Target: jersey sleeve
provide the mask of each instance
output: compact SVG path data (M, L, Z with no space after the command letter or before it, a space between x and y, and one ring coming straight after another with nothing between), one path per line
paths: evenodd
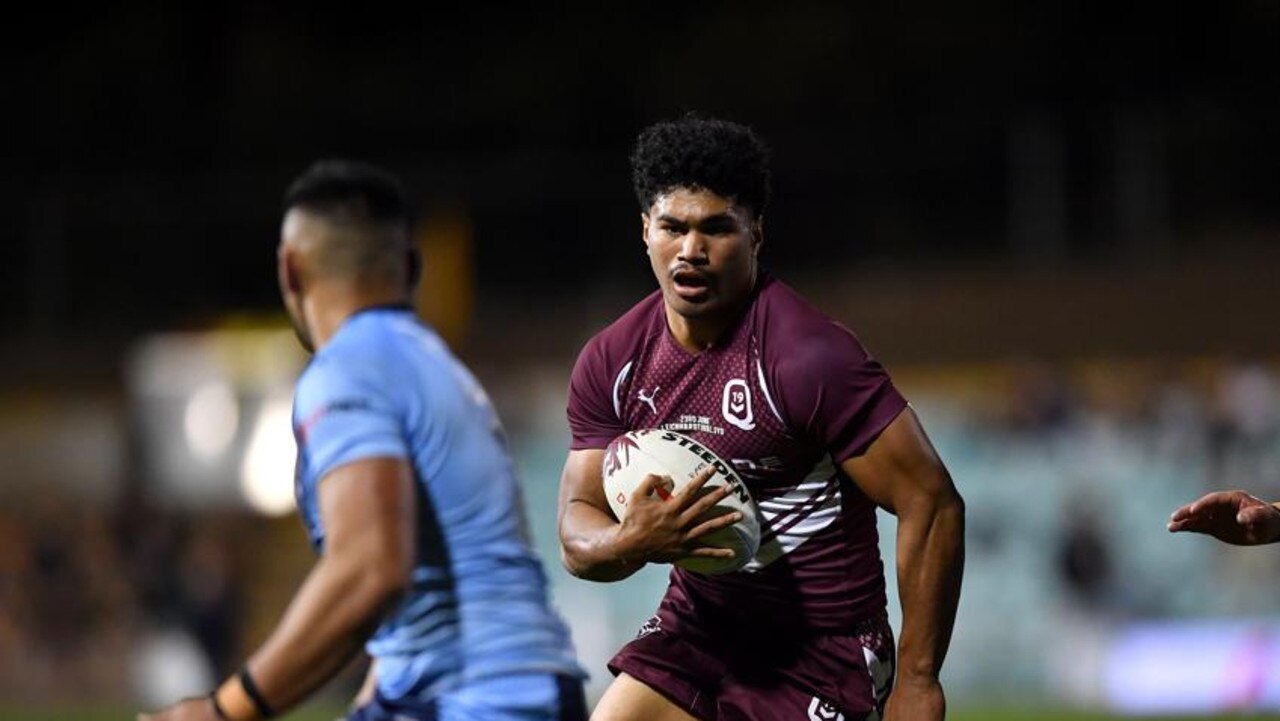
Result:
M830 321L821 332L792 345L775 365L782 404L789 423L805 434L821 441L837 463L862 454L907 405L907 401L897 390L882 365L872 358L853 333L835 321Z
M569 450L603 449L615 438L626 431L615 408L611 377L601 343L593 341L588 344L579 355L571 376L568 398L567 414L572 438Z
M337 467L359 460L378 457L408 458L409 454L398 410L384 380L378 378L376 367L371 364L361 365L323 362L313 364L299 381L296 400L297 436L301 451L307 456L313 482L317 483Z

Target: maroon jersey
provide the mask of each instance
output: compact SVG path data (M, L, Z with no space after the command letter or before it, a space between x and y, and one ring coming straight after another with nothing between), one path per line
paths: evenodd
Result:
M862 620L884 616L886 601L873 505L840 469L839 463L862 453L907 404L884 371L849 330L815 309L782 282L763 274L742 317L714 346L695 355L678 344L668 329L661 292L653 293L592 339L581 352L571 379L568 408L573 450L605 448L611 440L630 429L659 428L686 433L734 465L759 507L762 533L759 553L742 571L712 577L674 567L667 598L684 600L701 614L810 629L849 629Z

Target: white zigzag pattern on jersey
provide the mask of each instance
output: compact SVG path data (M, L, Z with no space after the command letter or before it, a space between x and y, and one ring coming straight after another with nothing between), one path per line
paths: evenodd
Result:
M773 499L759 501L758 505L765 508L776 508L778 511L783 512L796 506L795 501L790 498L793 494L797 496L803 495L806 499L813 492L825 488L829 485L829 480L824 480L819 482L803 483L790 491L785 496Z
M743 569L749 572L759 570L801 546L807 540L833 523L841 514L842 497L834 464L829 455L825 455L803 481L784 495L757 502L761 522L762 542L755 558ZM774 528L786 528L775 533ZM804 514L797 522L797 514Z

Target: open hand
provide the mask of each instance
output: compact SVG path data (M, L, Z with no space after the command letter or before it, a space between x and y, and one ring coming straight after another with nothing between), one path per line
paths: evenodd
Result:
M1280 540L1280 509L1240 490L1211 493L1174 511L1167 527L1170 532L1190 531L1210 535L1224 542L1235 545L1260 545Z

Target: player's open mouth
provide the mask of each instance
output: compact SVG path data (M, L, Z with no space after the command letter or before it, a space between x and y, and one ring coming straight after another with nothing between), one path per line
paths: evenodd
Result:
M687 300L699 300L704 299L708 292L710 281L709 277L697 271L682 269L672 273L673 286L678 296Z

